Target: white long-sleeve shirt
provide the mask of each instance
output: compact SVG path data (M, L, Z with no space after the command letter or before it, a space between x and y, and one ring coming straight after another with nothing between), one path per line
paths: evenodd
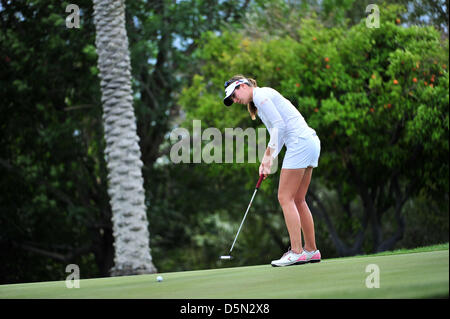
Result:
M284 144L286 144L288 148L290 143L298 141L298 138L305 138L316 133L312 128L310 128L299 111L294 107L290 101L283 97L280 93L273 89L268 87L255 87L253 90L253 101L258 111L256 112L268 130L270 135L270 140L267 146L276 150L272 155L274 159L281 150Z

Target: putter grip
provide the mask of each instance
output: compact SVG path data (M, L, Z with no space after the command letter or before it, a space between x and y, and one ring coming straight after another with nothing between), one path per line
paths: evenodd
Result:
M259 179L256 185L256 189L260 189L259 188L264 178L264 175L260 175Z

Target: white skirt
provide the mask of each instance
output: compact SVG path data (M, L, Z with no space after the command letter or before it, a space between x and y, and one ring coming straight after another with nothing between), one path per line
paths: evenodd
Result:
M311 167L317 167L319 159L321 147L320 140L315 132L312 135L306 138L300 137L291 137L287 139L286 144L287 151L286 151L282 166L282 169L295 169Z

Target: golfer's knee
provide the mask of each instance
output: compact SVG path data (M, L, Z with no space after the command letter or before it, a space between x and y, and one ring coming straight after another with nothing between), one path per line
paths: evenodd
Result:
M278 200L281 206L290 205L288 204L294 203L294 197L292 195L281 193L279 193L278 196Z
M306 202L305 197L296 197L294 200L297 207L298 205L298 207L305 204Z

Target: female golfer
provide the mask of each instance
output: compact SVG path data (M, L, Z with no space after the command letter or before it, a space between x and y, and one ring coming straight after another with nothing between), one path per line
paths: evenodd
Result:
M285 98L277 91L268 87L258 87L255 80L238 74L225 83L225 94L224 103L227 107L234 103L246 104L252 119L255 120L257 114L270 133L270 139L258 172L266 178L270 173L273 160L279 153L282 147L286 145L287 149L283 163L279 182L278 199L282 208L290 239L291 247L280 259L271 261L272 266L285 266L320 261L321 257L320 253L316 246L313 218L306 202L305 198L311 179L313 168L318 166L318 161L320 153L320 141L314 130L308 126L300 112ZM301 234L302 230L305 243L303 248Z

